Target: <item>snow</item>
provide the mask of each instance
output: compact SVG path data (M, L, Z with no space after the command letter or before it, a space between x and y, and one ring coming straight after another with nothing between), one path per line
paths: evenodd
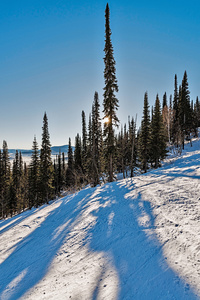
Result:
M200 299L200 151L200 141L196 140L191 148L188 144L180 157L169 157L162 168L151 171L146 174L104 185L94 188L88 188L77 193L69 195L36 209L29 210L11 219L0 221L0 300L24 299L29 300L36 299L83 299L127 299L149 300L166 299Z

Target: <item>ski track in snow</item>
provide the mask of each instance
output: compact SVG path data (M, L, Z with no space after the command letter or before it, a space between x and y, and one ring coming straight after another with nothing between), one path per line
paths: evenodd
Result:
M200 141L196 141L191 149L188 144L182 156L171 160L166 160L163 167L143 175L94 188L89 188L63 198L37 209L32 209L12 218L0 222L0 300L7 300L21 299L25 300L56 299L90 300L101 299L109 300L134 299L143 300L200 299L200 159Z

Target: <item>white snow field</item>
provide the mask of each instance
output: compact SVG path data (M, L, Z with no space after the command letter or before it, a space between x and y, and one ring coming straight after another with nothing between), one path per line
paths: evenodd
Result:
M188 144L181 157L166 160L164 167L133 178L123 180L95 188L89 188L72 195L67 196L37 209L32 209L14 217L0 222L0 300L24 299L28 300L53 299L93 300L97 299L114 300L129 299L133 300L192 299L200 299L200 141L195 141L192 149Z

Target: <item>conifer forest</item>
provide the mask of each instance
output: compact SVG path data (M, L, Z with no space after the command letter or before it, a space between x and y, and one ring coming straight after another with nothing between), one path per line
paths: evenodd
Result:
M65 192L70 192L78 190L88 185L93 187L103 183L116 180L117 173L123 173L123 178L135 176L140 173L146 173L148 169L159 168L168 151L179 153L184 149L185 141L192 143L192 139L198 135L198 127L200 127L200 103L198 97L194 101L190 99L190 93L187 72L184 72L182 80L178 80L177 75L174 76L174 95L169 95L164 90L162 95L155 95L155 103L153 107L149 106L148 92L144 92L144 99L137 99L144 102L141 124L137 124L137 118L132 116L127 116L127 124L120 124L117 114L120 103L117 97L118 89L118 82L116 76L116 65L111 37L110 18L110 11L107 3L105 15L104 80L105 84L103 88L103 104L100 103L98 91L94 91L94 99L91 99L91 112L87 121L85 110L80 111L80 122L82 122L82 132L73 137L69 138L68 147L67 164L65 154L60 152L56 159L52 161L50 135L48 125L48 116L44 113L42 132L42 142L40 148L35 136L33 140L31 161L28 165L24 163L21 152L17 151L11 165L7 141L3 141L2 149L0 153L0 218L5 218L48 202ZM138 112L133 112L136 117Z

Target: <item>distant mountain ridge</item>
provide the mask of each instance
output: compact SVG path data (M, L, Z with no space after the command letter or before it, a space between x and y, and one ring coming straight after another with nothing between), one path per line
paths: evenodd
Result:
M61 146L52 146L51 148L52 154L59 154L59 150L62 154L62 152L67 153L68 151L68 145L63 145ZM10 149L8 150L10 154L16 153L16 150L17 150L17 151L22 153L22 155L31 155L32 153L32 149L17 149L19 148L15 149ZM72 148L74 148L73 145Z
M16 151L21 152L23 161L27 163L29 163L31 159L32 151L32 149L9 149L10 159L12 161L14 159ZM53 146L51 147L52 155L52 159L55 159L59 152L63 153L63 152L65 153L65 157L67 158L68 148L70 146L66 145L61 145L63 146ZM74 148L72 145L72 149L74 150Z

